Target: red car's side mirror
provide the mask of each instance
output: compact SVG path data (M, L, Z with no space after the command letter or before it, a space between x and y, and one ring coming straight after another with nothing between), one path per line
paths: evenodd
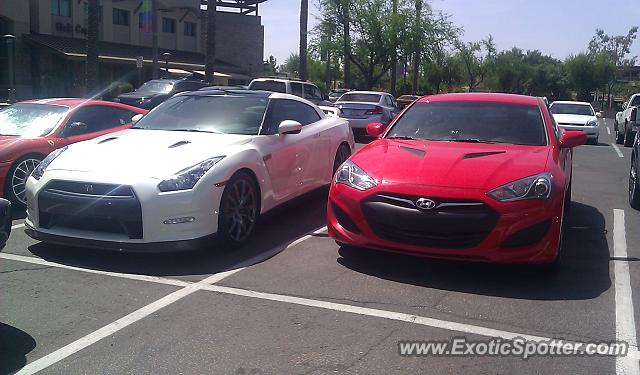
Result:
M369 123L367 127L367 134L372 137L378 138L379 137L383 134L385 129L385 125L381 123Z
M587 137L585 132L580 130L565 130L562 134L560 141L560 148L571 148L582 145L586 143Z

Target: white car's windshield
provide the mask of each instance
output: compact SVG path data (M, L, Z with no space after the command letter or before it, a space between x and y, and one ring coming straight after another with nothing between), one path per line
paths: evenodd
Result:
M139 121L134 128L139 129L203 132L235 134L257 135L260 130L269 99L265 96L221 95L208 96L192 95L185 95L172 98L162 104Z
M354 93L348 93L339 98L339 102L362 102L379 103L381 95L377 94Z
M69 107L43 104L18 103L0 111L0 135L31 137L39 137L50 133L69 110Z
M144 93L165 94L171 92L174 83L170 82L154 81L150 81L145 83L139 88L136 91L140 93Z
M553 114L573 114L578 115L593 116L595 115L590 105L582 104L557 103L556 103L551 105L550 109Z

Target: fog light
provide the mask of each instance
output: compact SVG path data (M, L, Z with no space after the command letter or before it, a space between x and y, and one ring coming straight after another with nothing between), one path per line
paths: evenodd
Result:
M178 218L168 219L163 222L165 224L175 224L190 223L195 221L195 218L193 217L182 217Z

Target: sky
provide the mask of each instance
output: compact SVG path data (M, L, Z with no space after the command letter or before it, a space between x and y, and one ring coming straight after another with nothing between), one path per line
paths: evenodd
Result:
M631 27L636 25L640 26L640 0L428 0L433 9L447 13L454 24L464 29L461 39L468 41L480 40L491 34L499 50L509 49L514 46L524 49L537 49L558 59L564 59L570 55L585 51L597 28L603 28L607 34L614 35L626 34ZM260 6L260 14L265 30L265 60L271 55L276 57L278 64L282 64L291 53L298 53L300 0L269 0ZM317 0L310 0L310 29L317 23L318 11L316 7ZM640 36L632 46L632 55L640 56Z

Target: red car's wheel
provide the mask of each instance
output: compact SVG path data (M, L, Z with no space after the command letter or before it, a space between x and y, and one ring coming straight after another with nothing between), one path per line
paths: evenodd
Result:
M25 207L26 205L26 183L28 178L33 171L39 164L41 162L41 158L37 156L27 156L18 160L14 163L7 176L5 189L6 197L15 205Z

